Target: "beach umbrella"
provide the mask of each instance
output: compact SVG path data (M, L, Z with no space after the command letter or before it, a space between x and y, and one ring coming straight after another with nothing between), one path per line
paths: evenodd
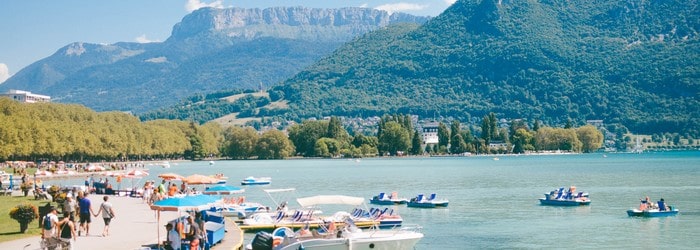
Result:
M173 180L183 180L184 178L183 176L173 173L164 173L159 175L158 176L158 177L168 181Z
M149 174L149 173L145 171L137 169L132 169L124 174L124 177L131 178L139 178L150 175Z
M191 196L172 197L161 200L155 202L150 206L152 210L163 211L180 211L201 210L205 210L209 208L209 206L219 200L221 198L215 198L210 196L202 195L189 195Z
M157 211L158 239L158 243L160 247L160 212L163 211L177 211L177 212L197 210L206 210L214 203L221 199L210 196L204 195L192 195L190 196L171 197L155 202L149 207L153 210Z
M144 177L149 175L149 173L145 171L137 169L133 169L123 174L122 176L126 178L130 178L131 180L131 185L132 191L134 188L134 179L140 179Z
M184 182L188 184L194 185L201 184L214 184L219 182L219 180L215 178L207 176L196 174L194 175L188 176L183 179Z
M205 194L218 195L226 195L239 193L243 193L245 190L238 187L232 186L222 185L218 185L216 186L210 187L206 189L203 193Z

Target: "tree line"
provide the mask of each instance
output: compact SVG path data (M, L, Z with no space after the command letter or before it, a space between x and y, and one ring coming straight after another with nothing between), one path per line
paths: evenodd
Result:
M479 135L469 128L463 129L458 121L453 121L449 129L441 122L438 129L439 144L424 146L421 133L415 127L410 115L384 115L379 122L375 134L351 133L344 127L340 118L332 117L327 120L308 120L289 126L286 134L278 130L270 130L261 133L250 127L232 127L224 128L212 122L201 125L193 121L163 120L142 121L130 114L118 112L108 112L98 113L79 105L47 103L26 104L16 102L7 98L0 98L0 160L39 160L46 159L71 161L176 159L180 158L197 160L209 157L222 157L234 159L281 159L291 157L359 157L436 154L489 153L519 153L542 150L562 150L576 152L591 152L602 146L602 133L590 125L577 128L561 128L541 127L536 120L532 128L521 120L512 121L509 128L498 127L494 113L484 116ZM496 141L507 147L495 148L489 144Z

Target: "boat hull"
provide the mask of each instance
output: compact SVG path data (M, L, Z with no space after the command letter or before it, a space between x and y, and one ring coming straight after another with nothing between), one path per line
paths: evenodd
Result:
M446 202L408 202L407 205L408 207L425 208L432 208L447 207L449 203L445 201Z
M241 185L266 185L272 183L269 181L253 181L251 182L243 181L242 180Z
M298 242L285 246L281 250L313 249L318 250L378 250L407 250L414 249L418 241L423 238L423 234L419 233L411 232L396 233L396 232L382 230L378 231L362 232L358 234L354 233L348 238L333 238L311 239Z
M678 214L679 210L675 209L667 211L649 210L644 210L644 211L636 209L629 209L631 210L627 210L627 212L628 216L633 217L661 217L674 216Z
M542 198L540 200L539 198L541 206L542 205L553 206L581 206L590 205L591 201L592 200L553 200Z
M408 201L405 199L400 199L396 200L390 199L370 199L370 204L381 205L399 205L406 204Z

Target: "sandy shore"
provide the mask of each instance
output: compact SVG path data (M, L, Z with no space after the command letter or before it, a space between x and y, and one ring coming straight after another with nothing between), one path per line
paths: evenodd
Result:
M158 231L159 229L162 242L165 238L165 230L164 226L167 221L175 219L178 215L178 212L161 212L160 222L157 223L156 212L150 209L148 205L144 203L138 198L110 196L109 201L112 203L115 210L115 217L110 225L110 235L105 237L101 236L104 225L100 214L98 218L93 217L90 226L90 232L89 236L80 236L74 243L73 249L77 250L86 249L141 249L143 245L156 244L158 241ZM6 242L0 243L0 249L39 249L40 237L37 235L32 237ZM92 202L93 211L97 212L102 201L103 195L90 195L89 197Z

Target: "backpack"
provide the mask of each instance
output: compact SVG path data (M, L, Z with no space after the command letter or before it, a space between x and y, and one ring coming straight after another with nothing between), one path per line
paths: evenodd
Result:
M50 218L47 214L44 218L43 223L44 229L47 230L52 230L53 227L51 217Z

